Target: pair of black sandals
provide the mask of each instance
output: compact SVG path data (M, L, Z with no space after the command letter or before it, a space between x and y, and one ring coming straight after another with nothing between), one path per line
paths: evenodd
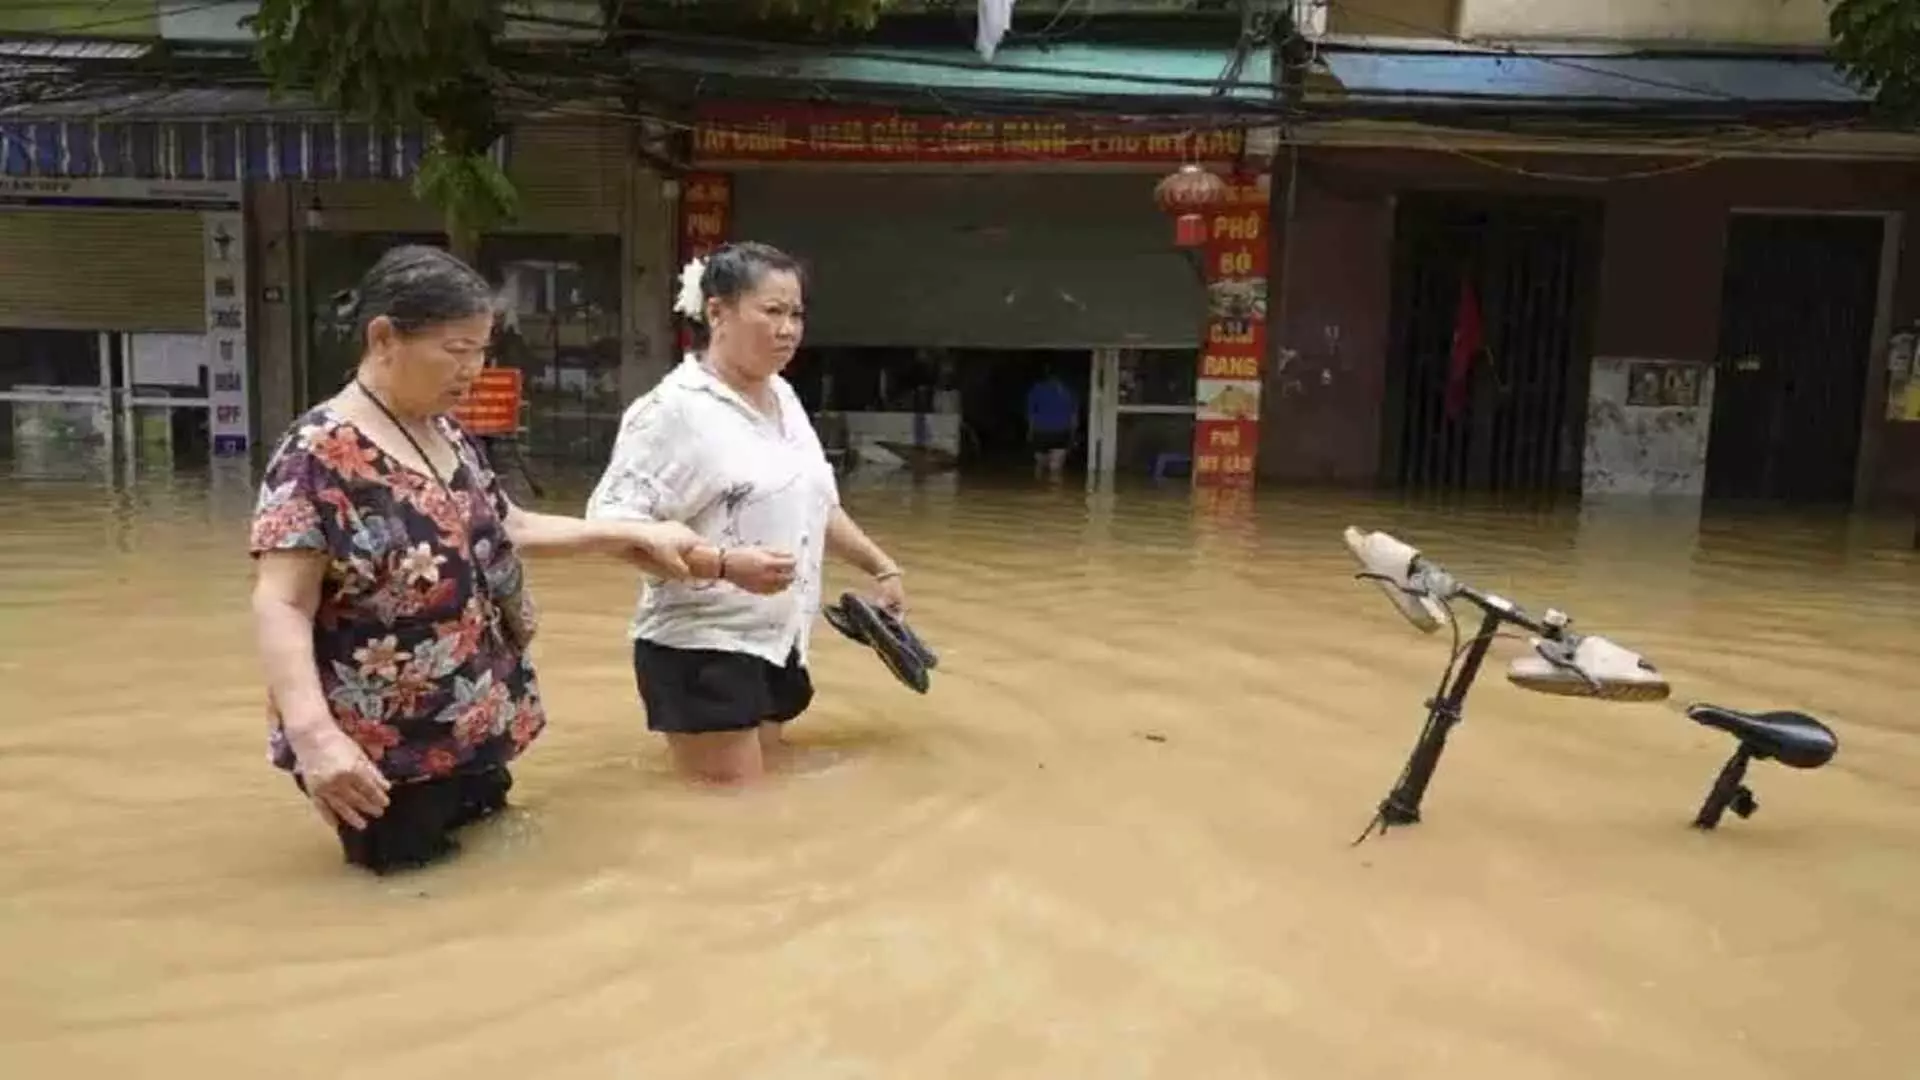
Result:
M849 592L843 593L838 603L823 607L822 613L828 623L848 639L871 648L891 673L904 685L920 694L926 694L930 686L930 674L938 665L938 657L912 630L905 621L892 613Z

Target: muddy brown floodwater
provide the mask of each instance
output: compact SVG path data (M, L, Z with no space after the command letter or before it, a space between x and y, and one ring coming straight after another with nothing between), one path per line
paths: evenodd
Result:
M673 782L636 706L623 631L633 584L615 565L545 561L531 571L547 619L536 650L555 725L520 768L516 812L475 832L457 863L384 882L351 871L287 782L264 763L260 690L246 611L245 487L148 476L114 486L12 477L0 485L0 1077L795 1078L1473 1078L1908 1078L1920 1071L1920 567L1897 521L1707 516L1636 506L1549 511L1427 507L1354 497L1266 492L1253 511L1197 510L1185 494L998 488L849 490L849 503L909 568L916 624L944 655L931 695L917 698L823 624L817 652L818 704L795 734L833 764L746 797L691 793ZM1639 648L1674 679L1674 704L1614 706L1527 695L1489 672L1429 794L1424 824L1349 847L1405 760L1447 645L1415 634L1349 568L1338 534L1347 523L1392 529L1478 582ZM1730 746L1677 712L1692 699L1821 714L1842 736L1840 757L1816 773L1755 766L1760 813L1704 835L1687 824Z

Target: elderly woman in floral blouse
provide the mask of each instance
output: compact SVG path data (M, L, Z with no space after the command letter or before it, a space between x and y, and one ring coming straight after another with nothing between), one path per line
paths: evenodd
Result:
M534 741L547 720L528 650L536 614L522 586L522 552L602 553L635 561L651 574L671 579L717 576L720 554L685 527L670 523L594 522L527 511L505 497L479 445L446 415L482 368L494 317L492 291L474 270L438 248L402 247L388 252L365 276L351 304L364 355L351 385L295 422L269 463L250 534L257 575L252 606L270 694L270 755L274 765L289 772L342 842L347 861L378 873L426 863L454 851L453 831L503 808L512 781L507 766Z

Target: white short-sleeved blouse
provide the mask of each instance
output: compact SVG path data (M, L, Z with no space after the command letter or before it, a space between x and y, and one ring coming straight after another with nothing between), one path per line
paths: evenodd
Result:
M797 563L792 585L781 593L760 597L725 582L649 582L644 586L631 627L632 636L670 647L746 652L780 666L796 650L804 662L820 603L827 525L840 500L836 480L818 437L790 385L778 375L771 380L779 407L778 419L765 416L692 357L688 356L655 387L627 407L609 464L588 501L587 518L681 522L721 547L759 546L793 553Z

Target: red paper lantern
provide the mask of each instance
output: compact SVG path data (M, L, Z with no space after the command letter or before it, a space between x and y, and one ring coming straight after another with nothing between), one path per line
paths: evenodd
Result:
M1229 195L1228 185L1220 177L1198 165L1188 163L1161 180L1155 190L1156 201L1164 212L1175 216L1175 241L1181 247L1194 247L1202 245L1207 241L1207 213L1225 203Z

